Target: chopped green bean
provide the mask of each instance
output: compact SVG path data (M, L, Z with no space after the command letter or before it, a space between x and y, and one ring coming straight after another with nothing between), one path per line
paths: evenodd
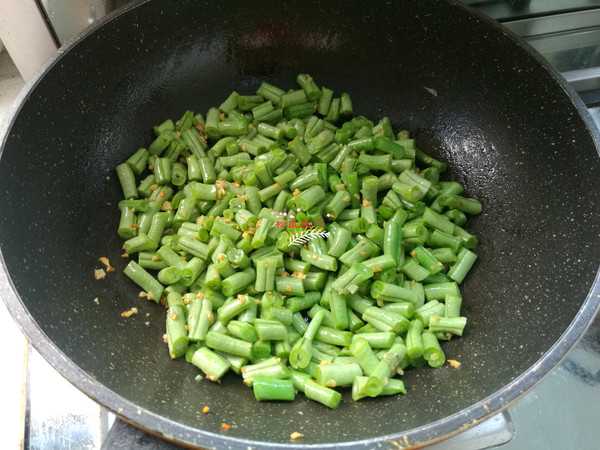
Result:
M410 367L439 367L446 361L441 342L463 334L467 320L461 314L463 299L459 287L475 263L477 239L464 228L468 216L482 212L481 202L467 196L461 183L439 180L447 165L418 150L415 138L403 130L396 134L388 115L375 122L355 114L351 95L318 86L310 75L298 74L296 87L288 91L264 82L254 92L233 92L204 115L189 111L154 126L154 140L145 148L139 148L115 169L124 198L118 203L120 217L117 233L124 241L124 251L139 262L130 261L124 273L143 289L147 298L160 302L165 294L168 306L166 321L168 354L173 358L183 357L201 369L209 380L219 380L229 369L241 376L259 401L292 401L297 390L333 409L340 404L341 395L329 387L352 386L352 399L407 392L398 376Z

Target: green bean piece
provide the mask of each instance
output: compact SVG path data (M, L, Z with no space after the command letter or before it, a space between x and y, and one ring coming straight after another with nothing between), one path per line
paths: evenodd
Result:
M426 225L443 232L452 235L454 234L455 225L445 216L437 213L429 208L425 208L423 215L423 219Z
M298 208L303 211L306 211L310 208L316 205L317 203L325 198L325 192L323 188L319 185L315 185L305 190L298 195L295 199L295 203Z
M447 247L456 254L459 252L463 244L461 239L444 232L438 230L434 230L429 236L428 241L429 245L436 248Z
M369 222L362 217L360 217L348 220L341 220L342 218L340 216L339 224L348 230L353 234L364 233L366 232L369 225Z
M319 100L322 94L320 89L319 89L311 76L307 74L299 74L297 77L297 84L301 87L305 94L306 99L310 101L315 102Z
M436 259L442 263L452 263L456 261L456 254L451 248L447 247L440 247L438 248L433 248L430 250L433 255Z
M208 148L200 135L194 127L189 129L183 130L181 132L182 141L183 140L193 155L195 155L199 159L207 156L206 152Z
M476 254L465 248L458 253L456 262L452 266L448 271L448 275L450 278L458 283L462 283L462 282L474 264L477 258Z
M381 394L385 386L389 384L389 382L406 353L408 348L402 343L396 343L384 354L382 359L374 369L372 373L369 377L365 386L364 391L368 396L374 397Z
M206 116L205 130L208 138L216 140L221 138L221 135L219 131L218 127L220 112L217 108L210 108L207 113Z
M329 301L326 303L321 300L321 304L315 304L308 312L308 317L313 319L317 313L322 312L324 317L323 318L321 324L328 327L335 328L335 324L333 318L333 316L330 310L325 308L322 304L326 304L327 308L331 307Z
M224 102L220 105L218 109L222 112L226 114L230 114L238 105L238 99L239 95L237 92L233 91Z
M296 311L293 315L292 326L297 332L298 334L303 335L308 326L304 320L301 313L297 312Z
M245 289L254 281L256 277L256 273L253 268L249 267L240 272L238 272L222 280L222 284L221 291L225 296L231 296L243 291Z
M352 340L352 333L348 331L338 330L337 329L324 326L322 326L316 331L315 339L323 342L344 347L349 346Z
M187 149L187 145L183 139L177 138L172 138L166 150L162 154L162 156L169 159L172 163L177 162L179 158L182 152L183 152Z
M436 316L432 316L429 321L429 331L433 332L437 332L450 333L455 335L462 336L465 327L467 322L467 317L459 317L451 318Z
M416 149L415 156L417 160L429 166L436 167L440 172L444 172L446 169L446 164L439 161L427 155L420 150Z
M150 196L152 192L152 186L155 185L155 179L153 174L150 174L140 182L137 188L137 192L139 196L144 197L150 197Z
M241 237L242 233L241 231L228 224L222 220L215 220L211 228L210 236L214 236L218 237L225 236L233 241L237 241Z
M291 351L291 344L289 334L287 339L273 342L273 349L275 356L282 358L288 358Z
M312 319L309 325L305 329L304 327L303 337L294 344L290 353L290 364L296 368L303 368L307 367L313 353L312 342L315 338L320 327L324 319L325 315L323 312L318 312Z
M276 320L272 320L257 318L253 320L254 329L255 328L259 339L264 340L282 340L287 339L287 330L286 326L282 323Z
M406 394L406 390L403 381L391 377L378 395L379 396L387 396L401 394ZM352 397L354 401L357 401L368 396L366 392L366 386L368 381L368 377L358 376L354 378L352 386Z
M256 224L259 220L257 216L256 216L251 212L245 209L239 209L235 214L235 220L242 230L246 231L250 228L255 228Z
M256 94L266 99L271 101L274 105L279 105L281 96L286 92L281 89L266 82L262 82L258 89L257 88Z
M360 263L354 263L347 271L333 282L331 286L337 294L354 293L357 291L360 284L373 276L373 271L371 268Z
M311 102L306 102L301 104L283 107L283 113L285 117L289 120L295 118L305 118L311 115L315 110L315 105Z
M328 241L330 245L327 254L334 257L339 258L346 250L350 241L352 234L349 230L340 226L333 233L333 234Z
M331 362L339 355L340 351L339 347L331 344L327 344L320 341L313 341L313 349L315 350L314 354L321 360L326 360L327 362Z
M344 363L340 364L332 364L320 365L316 367L316 380L320 385L328 387L347 386L351 385L356 376L362 376L363 371L359 365L355 363Z
M362 315L362 318L365 322L370 323L382 331L390 330L397 334L401 334L409 328L410 321L401 315L388 310L384 310L374 306L372 307L367 307ZM384 324L385 326L380 326L380 324Z
M307 397L320 403L332 409L334 409L338 407L341 400L341 394L334 390L327 387L321 385L311 380L307 380L304 385L304 393Z
M463 212L468 214L475 215L480 214L482 210L482 206L480 202L474 199L470 198L463 197L458 195L445 195L443 194L439 196L439 203L443 206L453 209L458 209Z
M441 271L444 267L442 263L433 255L431 251L427 249L422 246L418 246L411 251L411 256L416 259L419 264L427 270L428 270L430 274L435 274Z
M314 266L324 270L331 271L337 271L337 261L334 257L327 255L314 253L302 248L300 251L301 259L306 262L311 264Z
M292 273L295 272L306 274L311 270L311 264L308 262L298 260L290 258L284 258L284 265L285 269Z
M188 318L188 339L194 341L203 341L205 338L210 326L214 321L213 308L213 304L210 299L204 298L193 303Z
M227 325L227 330L233 337L252 343L258 340L258 336L255 327L249 323L243 321L237 320L231 320Z
M227 325L233 318L237 316L243 311L251 306L255 302L252 298L247 295L243 295L239 294L236 298L231 298L226 301L217 311L219 319L223 324Z
M208 347L214 349L251 359L253 345L245 341L213 331L209 331L206 335L205 342Z
M307 101L306 93L302 90L291 90L280 95L280 105L283 107L287 107L291 106L300 105L306 103Z
M350 206L351 198L348 192L344 190L338 190L335 194L331 200L327 204L323 209L326 217L330 219L336 219L339 214L347 207Z
M303 281L305 291L321 291L324 287L326 283L327 277L326 273L322 272L310 272L306 274L306 275Z
M252 349L252 360L256 360L260 358L268 358L271 354L272 346L270 341L266 341L258 340L253 344Z
M175 131L179 131L190 128L194 125L194 115L193 111L187 110L186 110L183 115L175 124Z
M341 117L345 118L350 117L353 115L353 107L352 102L350 96L350 94L346 93L342 93L340 96L340 107L339 112Z
M275 357L271 357L259 362L251 364L247 364L242 368L242 372L244 376L244 378L248 378L247 374L256 373L259 371L270 368L270 367L281 366L281 358Z
M294 384L292 380L282 379L282 380L270 378L255 378L252 385L255 398L259 401L270 401L274 400L281 401L293 401L295 398Z
M442 366L445 362L445 356L436 336L431 332L426 330L422 333L421 337L424 350L423 352L423 356L427 362L431 367L438 367Z
M340 98L333 98L330 103L329 109L325 117L326 122L335 123L339 120L340 116L341 100Z
M408 319L412 319L415 311L415 304L409 302L403 301L397 301L399 302L387 303L380 307L384 310L391 311L401 315Z
M270 306L263 308L261 314L261 318L272 320L280 322L287 327L292 324L294 311L282 306Z
M169 145L171 141L172 137L172 131L164 131L159 134L156 138L148 147L148 151L149 155L153 156L157 156L161 154Z
M334 327L336 329L340 330L344 330L348 328L348 317L347 306L345 296L335 291L331 293L330 306Z
M138 252L138 264L145 269L160 270L167 267L167 263L159 258L156 252Z
M149 154L147 149L143 148L140 148L132 155L125 161L129 166L134 174L135 176L139 175L143 172L146 167Z
M203 243L195 239L184 236L181 236L178 241L179 246L185 251L195 256L204 260L208 259L211 253L209 245Z
M325 129L317 135L308 139L306 142L306 147L309 154L313 155L320 152L334 142L335 136L333 131Z
M423 321L415 319L411 321L406 338L406 347L407 353L410 359L413 360L423 355L424 349L421 337L424 327Z
M158 272L157 277L158 281L163 284L169 285L174 284L179 282L181 278L181 271L175 267L170 266L162 269Z
M243 357L231 354L217 350L215 353L222 357L229 363L230 367L237 375L241 375L241 368L248 363L248 358Z
M339 258L340 261L347 266L351 266L352 264L361 262L366 260L373 256L379 249L376 245L364 240L360 240L354 247L342 254Z
M130 261L123 272L147 293L147 298L159 302L163 292L163 287L159 282L135 261Z
M134 199L138 198L138 193L134 173L131 167L128 163L121 163L116 168L117 175L122 189L124 199Z
M181 224L186 221L190 220L194 212L196 201L192 198L183 198L180 202L178 206L177 211L173 217L173 221L176 223Z
M188 343L186 327L185 306L173 305L175 306L170 307L167 313L166 323L167 339L168 346L171 359L178 358L186 354Z
M289 369L289 376L293 383L294 389L301 392L304 392L304 386L306 381L310 380L311 376L309 374L292 369Z
M287 277L275 277L275 287L276 291L281 293L285 295L303 295L305 294L303 282L300 278L291 277L285 276Z
M191 359L192 364L201 369L206 375L209 380L214 381L218 381L228 370L231 366L225 359L207 347L201 347L195 351Z
M401 267L400 270L408 276L415 282L422 281L430 275L429 271L421 266L412 258L408 258Z
M456 237L460 239L461 243L465 248L470 249L474 248L478 244L478 240L472 235L462 228L455 225L454 228L454 233L453 233Z
M467 217L461 210L457 209L451 209L449 210L444 212L444 216L445 215L456 225L460 227L464 226L467 222Z
M431 283L424 286L424 291L427 301L436 300L444 300L447 293L448 294L457 296L461 297L460 292L457 282L450 282L448 283Z
M384 349L390 348L393 344L396 336L393 331L384 332L378 331L373 332L365 332L358 334L353 337L353 343L356 338L366 339L365 340L371 348Z
M366 339L360 335L355 335L349 348L353 356L357 359L362 370L366 375L370 376L374 371L380 361L377 357ZM359 374L360 377L363 374Z
M186 264L185 260L182 259L180 255L178 255L170 246L162 245L157 251L157 255L169 265L174 266L182 270Z
M445 309L445 304L437 301L438 300L433 300L426 303L420 307L415 310L415 318L418 318L422 322L424 326L428 326L430 318L434 316L444 315Z
M182 164L178 163L171 163L170 174L170 180L169 180L172 184L176 186L180 186L184 185L187 179L187 171L186 167Z
M220 289L221 285L221 276L216 269L214 264L209 264L206 270L205 275L204 282L204 286L210 289Z
M460 314L462 302L462 298L456 295L452 295L448 293L445 298L444 305L444 310L443 314L438 314L448 318L455 318L460 317Z
M175 131L175 125L171 119L166 120L160 124L153 127L153 131L156 136L158 136L164 132L168 132Z
M119 236L123 239L128 240L136 236L136 228L139 229L139 225L135 223L136 219L134 208L126 207L121 208L121 215L117 232Z
M319 99L318 106L318 113L325 117L328 114L333 96L333 90L329 89L325 87L321 87L321 95Z
M348 308L347 307L348 323L348 327L349 331L354 332L365 325L363 321L356 315L352 309Z

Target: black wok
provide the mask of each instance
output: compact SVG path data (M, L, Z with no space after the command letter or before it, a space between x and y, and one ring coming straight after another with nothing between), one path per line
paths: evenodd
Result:
M306 436L292 445L373 447L379 440L384 447L421 444L446 437L487 418L528 390L562 358L586 327L597 307L599 290L595 280L600 258L598 137L592 132L582 104L541 58L499 26L457 4L448 1L346 2L198 2L178 0L141 2L101 22L57 54L29 84L1 131L3 150L0 162L0 193L4 207L0 227L5 302L31 341L63 375L94 399L140 427L178 442L209 447L288 446L290 433L298 430ZM311 73L320 84L351 93L356 112L375 119L389 114L395 127L413 130L420 148L450 163L450 178L464 183L468 194L482 200L485 212L471 222L470 229L480 240L478 263L463 288L469 325L465 337L445 343L446 353L463 364L460 369L412 369L403 377L410 393L400 398L371 399L354 404L346 394L341 408L332 411L300 397L294 404L256 403L251 391L232 375L219 384L193 381L198 369L182 361L171 361L161 337L164 332L163 308L137 297L139 289L122 275L121 243L117 235L119 187L112 169L140 146L151 143L151 127L168 117L176 119L187 108L200 112L220 103L231 90L251 94L262 79L289 88L298 72ZM92 276L101 256L109 257L117 271L101 282ZM125 320L119 313L137 305L141 312ZM211 414L201 414L203 405L211 406ZM219 427L223 421L233 427L227 432Z

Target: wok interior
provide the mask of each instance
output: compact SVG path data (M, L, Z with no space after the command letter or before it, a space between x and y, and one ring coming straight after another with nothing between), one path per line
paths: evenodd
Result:
M193 2L175 2L167 8L159 1L143 4L115 18L74 45L45 73L24 103L8 135L0 167L0 185L5 197L5 213L0 220L4 261L21 300L43 332L75 364L108 389L150 412L192 428L177 438L193 442L198 429L218 434L223 421L234 427L226 435L250 440L288 443L291 431L303 432L303 444L343 442L401 433L445 418L498 391L533 365L561 336L582 306L598 266L598 222L592 219L598 204L599 167L594 143L575 106L549 72L510 37L460 7L441 2L380 3L367 11L357 3L266 3L257 9L238 1L200 6ZM461 287L468 324L466 334L443 345L448 358L462 362L461 368L411 369L403 377L409 393L401 398L368 399L354 404L346 392L341 408L331 411L300 396L294 404L256 403L250 390L233 374L219 384L194 380L199 370L183 361L170 361L164 342L164 309L137 296L140 290L121 273L127 261L119 256L122 243L117 235L119 188L113 168L140 147L152 142L151 128L167 118L178 119L186 108L203 114L233 91L252 94L262 79L285 89L295 87L295 75L309 72L320 85L351 94L356 112L374 120L389 115L396 131L407 127L416 137L419 148L449 163L447 178L465 183L467 194L482 201L485 213L469 222L468 229L479 238L477 265ZM118 269L99 282L92 275L103 255ZM120 408L119 398L100 393L93 394L114 410ZM120 313L134 306L141 312L125 320ZM148 427L146 413L132 419ZM212 414L201 414L203 405L210 406Z

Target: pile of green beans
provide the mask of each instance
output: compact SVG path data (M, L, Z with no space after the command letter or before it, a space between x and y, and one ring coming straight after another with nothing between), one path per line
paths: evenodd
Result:
M155 139L116 167L124 198L119 204L121 217L118 229L129 262L124 273L142 288L147 299L166 304L166 338L170 358L185 357L211 380L218 381L229 371L239 374L258 400L293 400L298 392L333 409L340 404L341 394L335 387L351 387L353 400L407 392L400 377L408 367L441 366L447 361L440 342L463 334L467 319L461 315L462 295L459 288L478 256L472 251L478 240L463 228L468 216L482 212L479 201L463 196L463 187L457 182L439 180L447 165L423 153L406 130L394 132L388 116L376 122L354 113L350 95L319 86L308 74L299 74L296 88L287 91L263 81L254 94L243 95L234 92L204 115L186 111L176 123L169 119L153 128ZM314 235L303 245L291 245L291 238L307 227L329 233Z

